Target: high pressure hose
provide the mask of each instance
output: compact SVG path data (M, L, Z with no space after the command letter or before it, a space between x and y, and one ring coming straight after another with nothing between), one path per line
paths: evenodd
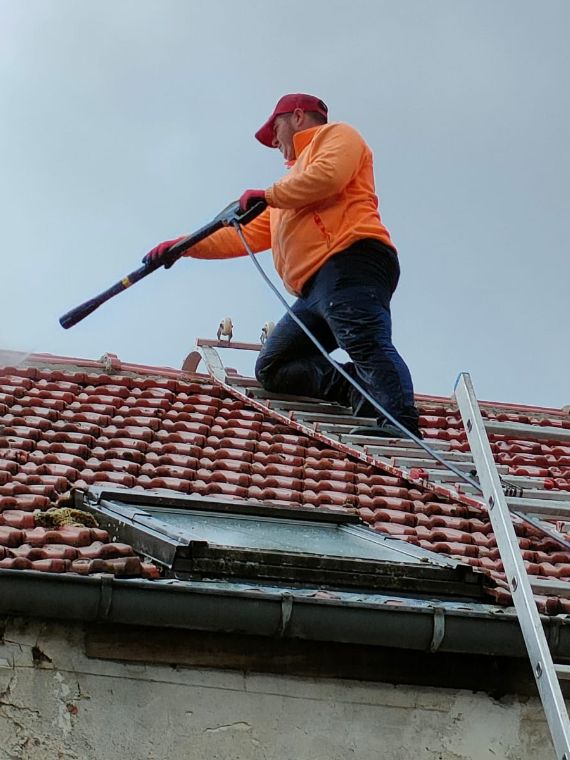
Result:
M230 223L236 230L249 256L262 278L273 292L290 316L339 374L347 380L378 412L403 433L403 436L411 440L438 462L476 489L478 493L482 493L482 488L478 482L446 460L434 449L412 433L386 410L336 361L332 357L304 323L298 318L266 274L257 260L246 239L239 220L235 219Z

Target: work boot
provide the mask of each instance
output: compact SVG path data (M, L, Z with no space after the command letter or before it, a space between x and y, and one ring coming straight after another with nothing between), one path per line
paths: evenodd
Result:
M351 429L349 433L351 435L359 435L383 438L401 438L406 437L404 433L394 425L383 419L377 426L358 426Z
M342 397L338 399L340 404L351 408L353 417L373 418L378 415L378 411L370 402L366 400L356 388L343 378L342 383ZM353 379L361 382L357 375L353 363L347 363L342 366Z
M406 438L406 434L386 419L379 418L376 426L358 426L350 430L350 435L363 435L384 438ZM422 439L422 434L418 424L419 416L417 409L414 407L408 407L397 419L405 428L417 438Z
M419 414L418 409L414 406L409 407L405 407L401 414L397 416L398 421L402 424L415 436L421 440L423 437L419 425Z

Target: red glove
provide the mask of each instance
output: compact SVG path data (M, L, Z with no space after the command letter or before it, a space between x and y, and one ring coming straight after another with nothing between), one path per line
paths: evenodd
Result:
M155 263L163 257L168 252L171 247L185 236L182 236L175 239L165 241L159 244L152 249L143 257L142 262L145 264Z
M240 208L241 211L245 211L249 208L254 205L258 202L266 202L265 191L257 189L247 189L241 196L239 200Z

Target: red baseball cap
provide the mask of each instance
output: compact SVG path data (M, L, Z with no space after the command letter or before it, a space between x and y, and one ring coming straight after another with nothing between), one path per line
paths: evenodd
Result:
M295 109L300 108L306 111L312 111L317 112L326 117L328 113L328 109L325 103L320 99L313 95L298 93L285 95L279 100L273 112L269 118L255 134L256 139L264 145L268 147L273 147L273 127L275 118L279 115L288 113L292 113Z

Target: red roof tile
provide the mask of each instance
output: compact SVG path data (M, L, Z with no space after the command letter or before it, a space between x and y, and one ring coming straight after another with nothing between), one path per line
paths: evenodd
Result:
M0 369L0 567L41 569L47 572L111 573L152 577L158 571L142 563L126 545L110 544L105 533L91 528L73 527L50 530L35 526L35 510L46 510L76 487L108 481L131 488L166 488L185 493L211 494L318 507L358 508L363 519L374 529L472 564L501 578L502 569L490 523L474 499L451 500L447 488L421 488L422 468L409 475L419 483L413 485L397 468L372 464L352 455L349 446L331 447L319 433L312 436L282 415L217 384L208 376L192 376L176 370L122 364L116 356L101 362L44 357L55 366ZM497 462L507 466L509 474L540 477L548 488L570 490L570 447L556 442L534 442L494 435L490 437ZM527 525L516 525L530 573L557 578L570 577L570 555ZM452 451L469 451L460 418L449 400L418 396L424 436L450 442ZM484 414L494 419L570 428L568 416L556 410L483 403ZM542 609L563 609L563 604L545 600ZM504 593L496 593L497 600L510 601Z

